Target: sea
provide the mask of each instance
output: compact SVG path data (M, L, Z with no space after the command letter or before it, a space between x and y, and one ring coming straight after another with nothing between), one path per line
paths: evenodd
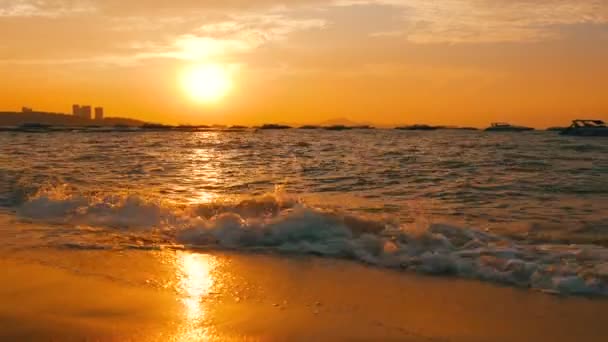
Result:
M399 272L464 278L560 295L608 296L608 139L559 136L556 132L491 132L458 130L404 131L385 129L362 129L343 131L311 130L211 130L191 132L130 130L79 130L55 132L0 132L0 252L15 253L26 250L70 251L101 250L111 253L173 249L211 252L264 253L280 259L307 256L345 260Z

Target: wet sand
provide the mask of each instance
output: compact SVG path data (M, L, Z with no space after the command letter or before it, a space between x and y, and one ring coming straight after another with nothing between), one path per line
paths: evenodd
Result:
M608 300L558 297L535 292L458 279L427 277L368 267L349 262L306 257L222 253L202 254L178 251L42 251L4 254L0 263L0 340L27 341L71 340L118 341L196 341L200 340L269 341L342 341L605 341L608 336L605 315L608 310Z

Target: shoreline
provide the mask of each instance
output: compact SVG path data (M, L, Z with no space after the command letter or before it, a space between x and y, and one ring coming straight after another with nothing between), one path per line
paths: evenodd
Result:
M48 251L6 254L0 263L4 271L0 277L0 296L4 304L0 311L0 340L83 340L193 341L200 340L384 340L417 341L603 341L604 324L603 315L608 307L608 301L574 297L560 297L468 280L416 275L368 267L353 262L306 257L226 253L205 254L179 251L146 252L78 251Z

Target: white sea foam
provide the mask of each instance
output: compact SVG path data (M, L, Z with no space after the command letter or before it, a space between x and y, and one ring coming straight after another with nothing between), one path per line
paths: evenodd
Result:
M87 197L42 193L21 204L16 213L23 218L45 222L60 223L75 227L82 225L106 228L129 237L135 230L143 236L161 233L165 240L159 243L181 244L188 248L224 249L250 251L270 251L288 254L310 254L325 257L349 259L377 266L438 275L449 275L490 281L564 294L608 295L608 249L599 246L587 245L530 244L474 229L444 224L430 224L423 226L407 226L384 219L359 217L309 207L294 200L271 195L230 203L215 203L191 206L175 206L134 196ZM102 242L97 246L93 240L65 243L64 247L76 246L80 248L103 248ZM125 238L123 248L133 248L131 241ZM151 248L148 243L141 248Z

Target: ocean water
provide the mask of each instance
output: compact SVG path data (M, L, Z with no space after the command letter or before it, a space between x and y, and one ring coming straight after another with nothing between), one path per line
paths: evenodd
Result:
M551 132L500 133L448 130L429 132L381 130L358 130L338 132L318 130L242 131L174 132L54 132L44 133L0 132L0 251L8 253L32 250L106 250L110 253L142 249L227 250L275 254L279 257L306 255L345 259L402 272L411 272L473 279L561 294L608 295L608 139L564 137Z

